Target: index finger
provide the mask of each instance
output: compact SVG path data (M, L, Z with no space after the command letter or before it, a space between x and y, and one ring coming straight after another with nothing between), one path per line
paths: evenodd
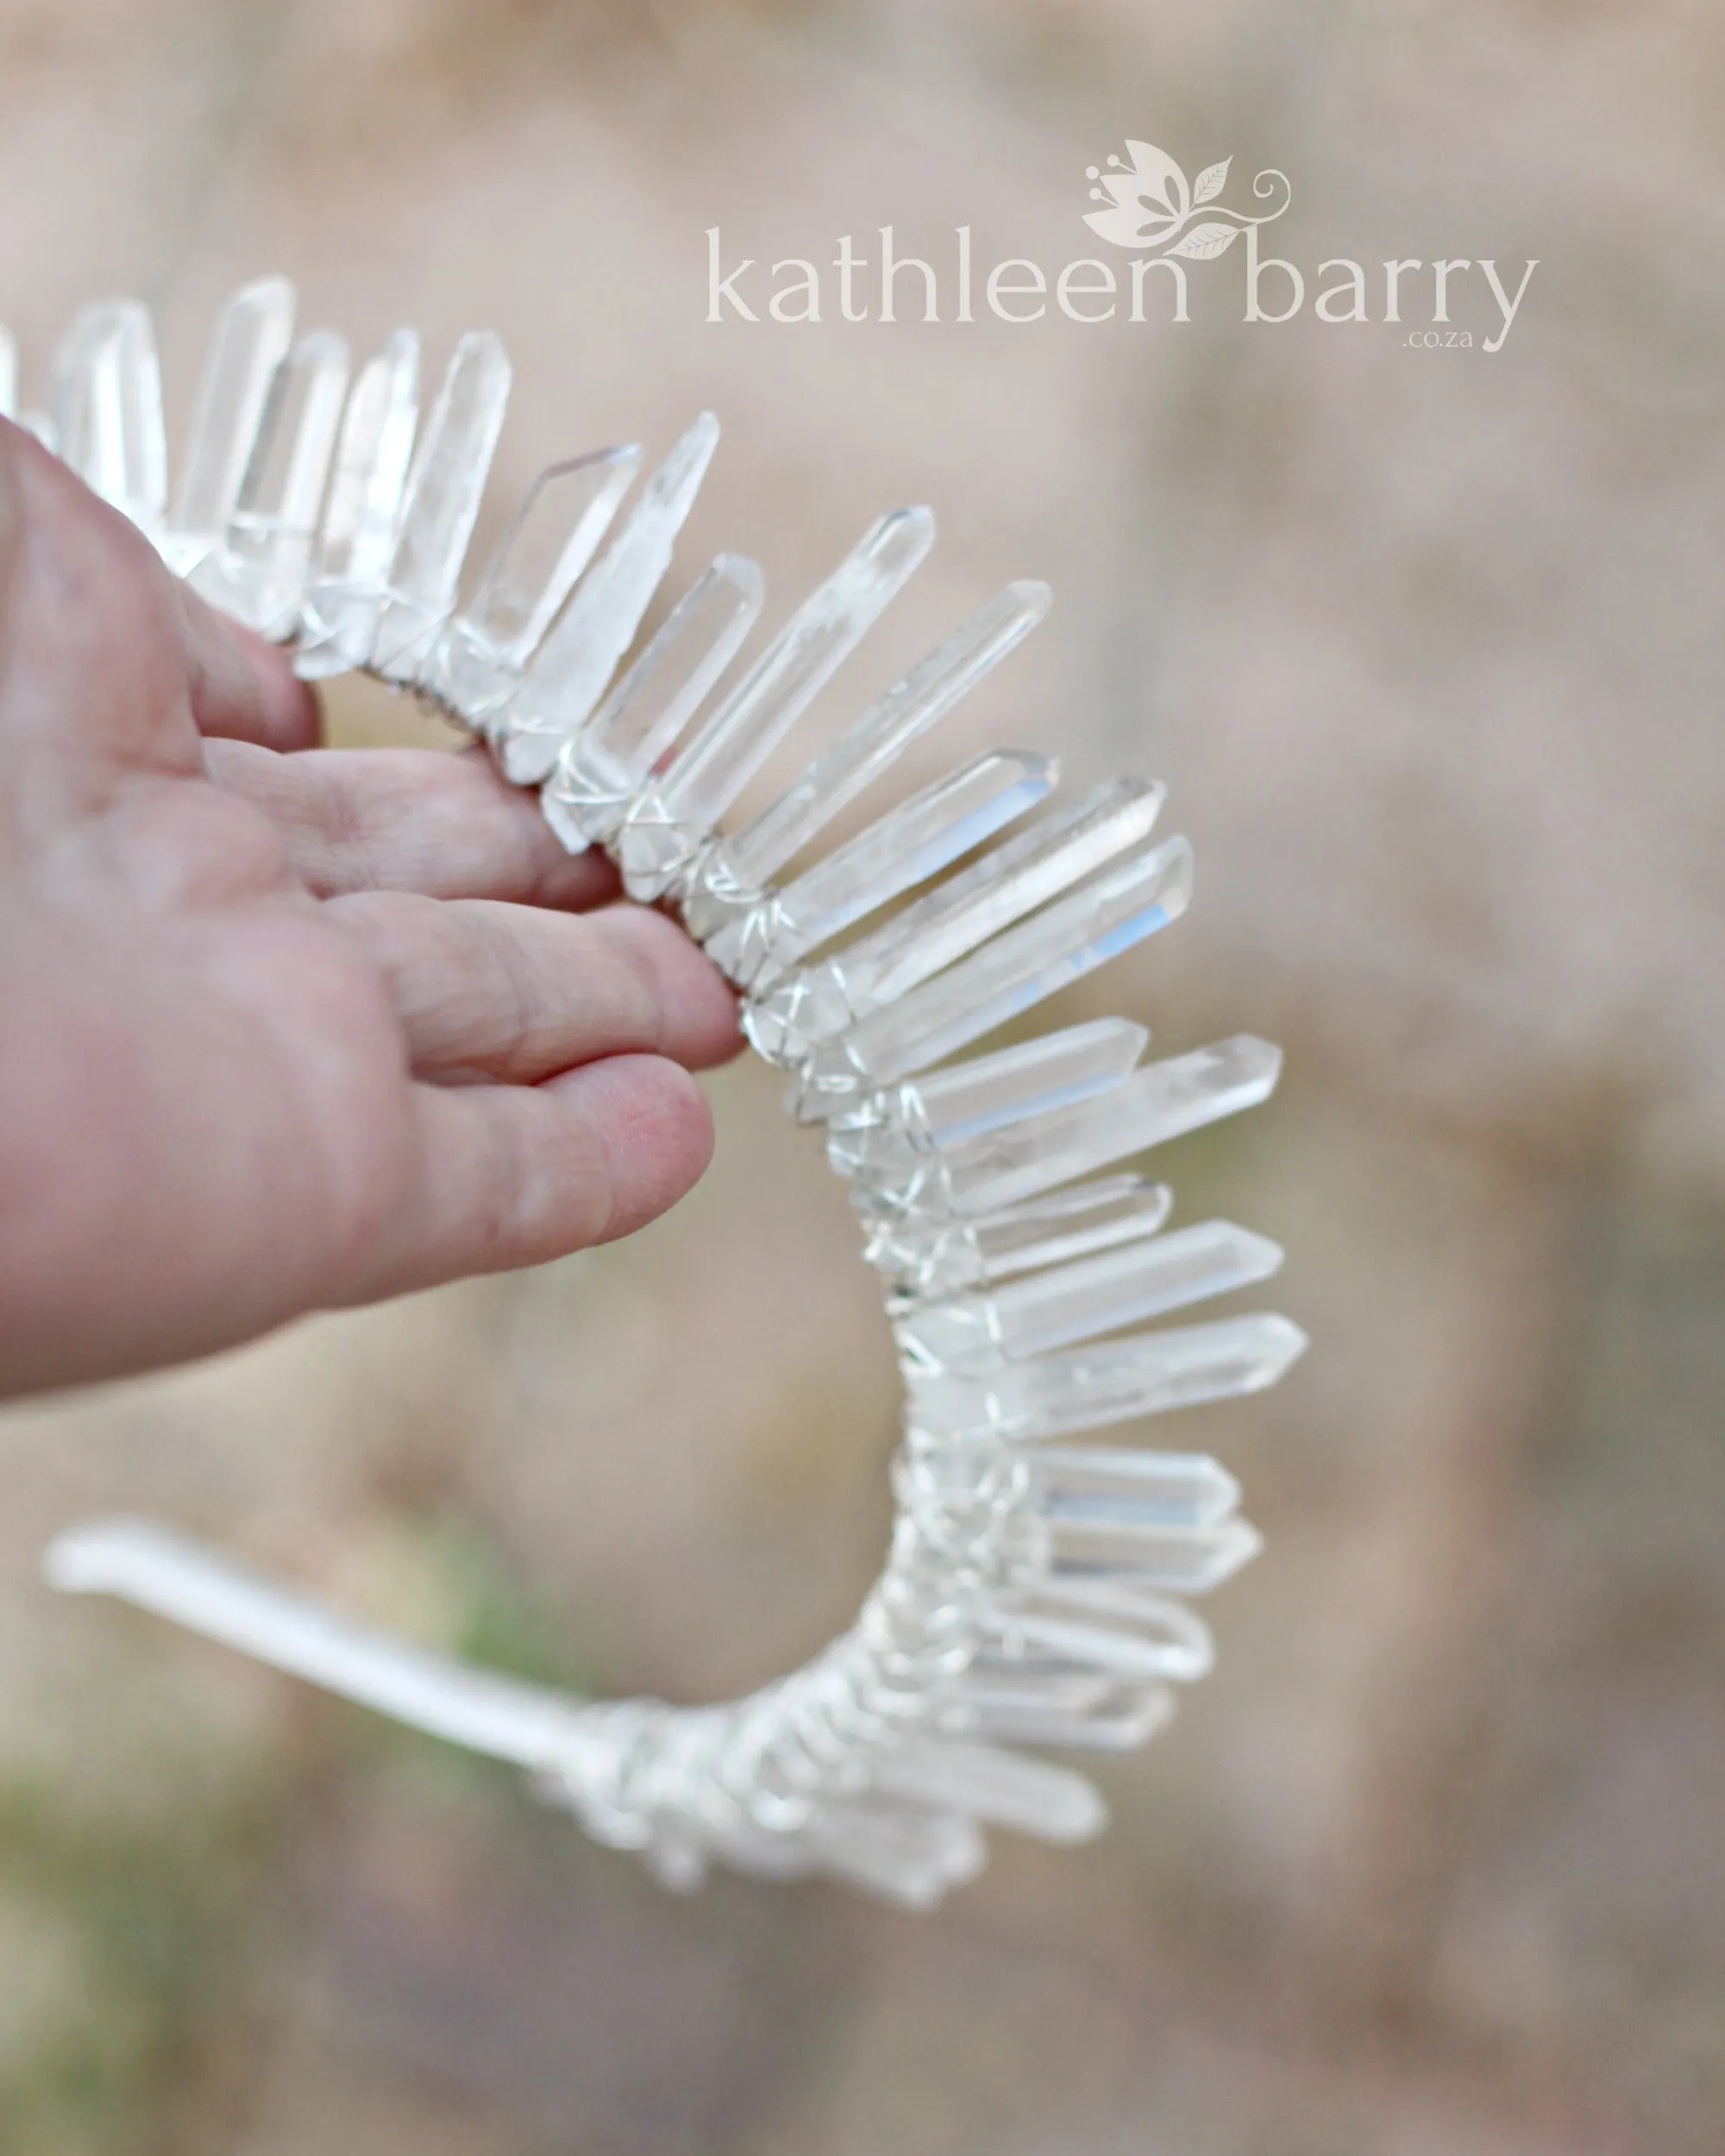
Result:
M536 794L511 787L499 775L483 751L395 749L310 750L283 756L246 743L215 740L205 743L206 768L216 783L247 798L277 825L300 880L319 898L377 890L406 891L442 899L486 899L580 910L616 896L619 880L606 857L597 850L572 857L544 822Z

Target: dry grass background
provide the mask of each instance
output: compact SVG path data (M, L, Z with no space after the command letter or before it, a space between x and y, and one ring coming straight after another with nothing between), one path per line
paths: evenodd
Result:
M1185 1218L1224 1209L1289 1244L1282 1300L1318 1343L1282 1394L1168 1428L1239 1470L1270 1551L1216 1602L1223 1665L1151 1752L1105 1772L1117 1826L1076 1857L1003 1843L987 1877L932 1921L885 1914L827 1889L716 1884L676 1901L478 1767L109 1607L55 1605L35 1581L42 1541L87 1507L153 1507L426 1636L579 1683L697 1697L762 1677L841 1623L879 1557L894 1384L845 1206L755 1068L714 1079L721 1150L703 1188L636 1244L561 1266L315 1323L202 1369L9 1413L0 1425L0 2146L31 2156L1712 2156L1725 2142L1725 1476L1718 1408L1725 1369L1725 749L1720 736L1725 28L1686 0L1289 5L1229 0L765 0L755 6L398 0L4 0L0 5L0 294L37 367L72 305L115 287L153 302L182 406L219 295L268 267L360 341L414 318L434 346L488 323L518 359L505 481L577 446L671 433L710 402L728 435L682 562L728 543L759 554L782 607L888 503L932 501L944 542L846 688L872 690L1008 574L1045 575L1060 594L1051 624L939 745L1053 744L1081 780L1125 764L1162 774L1200 858L1193 915L1070 1007L1141 1010L1165 1052L1244 1027L1286 1042L1290 1077L1274 1106L1170 1159ZM1408 351L1386 327L1164 329L704 326L704 229L766 261L890 222L922 252L968 221L995 254L1076 254L1084 169L1128 134L1291 174L1286 252L1541 260L1502 354ZM406 737L422 724L380 698L335 693L341 737Z

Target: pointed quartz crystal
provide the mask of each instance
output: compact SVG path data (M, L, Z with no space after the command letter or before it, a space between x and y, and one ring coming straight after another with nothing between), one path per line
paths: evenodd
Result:
M1308 1344L1302 1329L1280 1315L1254 1314L1084 1344L1003 1368L982 1378L908 1369L906 1374L910 1425L930 1437L967 1439L990 1437L1022 1444L1266 1388L1281 1376Z
M246 285L232 298L216 328L198 401L179 497L162 542L163 554L176 573L184 576L226 539L278 368L292 344L296 304L294 287L284 278L270 278Z
M627 889L637 899L654 899L672 890L693 868L722 815L919 566L933 542L933 516L925 507L896 511L879 519L830 578L804 603L737 686L673 758L666 773L637 802L622 831L620 857Z
M346 341L333 333L319 332L302 339L277 367L224 542L191 572L197 589L225 613L273 640L285 640L294 630L304 594L318 519L347 388L349 359Z
M1118 1330L1265 1279L1278 1270L1283 1255L1279 1246L1228 1221L1215 1219L1025 1275L984 1294L920 1304L894 1323L902 1364L906 1373L985 1377L1006 1366Z
M166 509L167 476L160 374L149 311L137 302L116 301L86 308L76 320L56 355L53 392L54 430L60 455L89 486L154 539L160 539Z
M858 1096L939 1062L1179 917L1190 899L1192 854L1186 840L1177 837L1129 859L1013 925L955 965L870 1014L848 1032L816 1050L799 1074L796 1112L801 1120L819 1120L846 1109Z
M943 1688L936 1722L944 1731L997 1743L1118 1753L1138 1747L1164 1727L1173 1713L1174 1695L1164 1684L1128 1682L1101 1672L1078 1671L1064 1665L1017 1667L999 1659L988 1667L975 1664L964 1676Z
M912 1211L874 1221L864 1252L866 1261L882 1271L906 1300L941 1296L1155 1234L1167 1219L1173 1199L1169 1188L1133 1174L1101 1179L975 1220Z
M986 1862L986 1846L973 1820L959 1813L881 1798L858 1798L822 1802L795 1839L822 1868L874 1894L912 1909L932 1908L949 1890L974 1877Z
M1089 1515L1057 1520L1048 1525L1048 1564L1051 1576L1057 1581L1109 1579L1136 1585L1146 1590L1184 1595L1205 1595L1228 1579L1260 1552L1263 1539L1246 1521L1238 1519L1201 1528L1166 1528Z
M614 685L594 717L568 741L541 794L543 815L571 852L611 839L656 764L674 744L745 640L761 610L765 587L759 565L743 556L722 554L678 604L638 659Z
M505 774L517 784L540 784L549 776L563 745L592 718L619 662L630 648L672 558L674 542L693 506L719 437L718 422L711 412L703 412L683 435L649 481L615 540L541 644L518 690L493 723L492 732Z
M1128 1077L1151 1037L1146 1029L1122 1018L1110 1018L1046 1033L1028 1042L915 1079L872 1098L857 1120L834 1120L829 1131L828 1157L836 1173L859 1180L870 1191L919 1193L924 1180L940 1176L939 1154L985 1134L1108 1092Z
M1000 1590L985 1614L985 1626L1007 1656L1031 1655L1072 1670L1101 1671L1147 1682L1192 1683L1203 1678L1214 1665L1214 1641L1203 1620L1180 1601L1123 1583L1062 1580Z
M923 1206L943 1201L961 1215L982 1218L1107 1164L1258 1104L1273 1092L1282 1066L1279 1049L1253 1036L1239 1036L1142 1068L1111 1093L951 1148L941 1156L942 1175L937 1187L924 1180L918 1193ZM886 1212L895 1209L895 1192L883 1183L852 1195L859 1206L875 1200Z
M921 1076L902 1087L904 1127L934 1147L948 1147L1107 1090L1125 1080L1138 1062L1150 1038L1148 1028L1114 1016L1048 1033L1024 1044Z
M743 1029L758 1051L771 1060L795 1065L814 1049L910 990L1148 835L1159 810L1164 789L1135 779L1110 781L1080 800L1054 810L914 902L882 927L820 963L800 969L749 1004Z
M815 837L850 801L882 774L909 746L943 717L1013 649L1045 615L1053 596L1046 585L1026 580L1011 585L897 684L811 765L801 779L737 835L713 847L685 906L686 925L705 943L724 924L762 901L768 881Z
M1033 1449L1023 1454L1037 1509L1049 1521L1101 1519L1157 1528L1212 1528L1234 1514L1241 1494L1236 1478L1208 1456L1149 1451L1139 1448L1065 1447Z
M886 1793L963 1814L1058 1844L1092 1839L1106 1823L1106 1810L1100 1795L1088 1781L1073 1772L991 1745L958 1740L912 1737L871 1759L869 1771L872 1785Z
M386 580L395 546L417 423L419 342L416 331L405 327L394 331L358 375L343 414L295 652L295 670L304 679L320 679L362 667L370 659L386 592Z
M799 877L720 929L707 944L708 954L728 977L762 993L800 957L967 855L1041 802L1058 781L1058 764L1051 758L1014 751L997 751L984 755L907 799Z
M1255 1556L1262 1545L1255 1531L1236 1514L1239 1486L1217 1462L1201 1456L1118 1450L1053 1447L1027 1453L1033 1513L1045 1538L1045 1563L1056 1578L1116 1576L1147 1589L1189 1595L1208 1592Z
M538 476L483 573L476 593L445 629L423 678L425 690L481 730L518 688L524 669L594 555L642 461L639 444L604 449L550 467Z
M512 379L510 361L499 340L491 332L472 332L460 339L414 456L386 579L387 591L369 661L386 679L405 684L416 681L455 605L461 568L503 424Z

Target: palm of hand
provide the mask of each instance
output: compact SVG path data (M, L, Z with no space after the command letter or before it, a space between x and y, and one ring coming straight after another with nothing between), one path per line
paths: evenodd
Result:
M712 1139L704 1100L688 1074L736 1047L733 1002L716 972L665 918L618 904L607 867L564 856L528 797L511 793L478 755L316 750L317 707L280 655L213 614L166 572L146 542L18 430L0 424L0 1390L80 1381L211 1351L310 1309L391 1294L467 1272L528 1264L632 1230L679 1197L705 1167Z

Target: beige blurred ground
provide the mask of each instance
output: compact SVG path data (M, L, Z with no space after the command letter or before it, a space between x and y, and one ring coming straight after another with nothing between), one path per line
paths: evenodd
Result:
M1725 25L1695 0L1366 8L1218 0L787 0L747 8L383 0L6 0L0 7L0 293L37 369L73 304L117 286L157 305L182 413L212 307L233 281L277 266L354 335L494 325L519 369L504 473L719 409L728 436L683 561L725 543L759 554L783 605L886 504L932 501L944 543L847 688L872 691L1007 574L1047 576L1060 602L1036 645L950 725L943 755L1002 738L1058 747L1081 780L1124 764L1161 774L1200 856L1199 903L1179 930L1070 1007L1142 1012L1165 1052L1244 1026L1285 1041L1290 1076L1276 1105L1171 1160L1185 1218L1225 1209L1290 1245L1281 1300L1317 1344L1281 1395L1168 1427L1239 1470L1270 1551L1215 1606L1223 1666L1152 1751L1106 1772L1116 1828L1078 1856L1003 1844L986 1878L932 1921L882 1913L830 1890L718 1883L680 1902L476 1767L108 1606L54 1605L34 1576L43 1539L88 1507L153 1507L432 1638L581 1683L697 1698L766 1676L842 1622L880 1556L894 1381L845 1206L754 1068L716 1079L719 1159L687 1206L633 1244L561 1267L313 1324L205 1369L9 1416L0 1426L0 2145L9 2156L1678 2156L1725 2148L1725 1021L1722 574ZM1083 171L1128 135L1291 175L1283 252L1541 260L1503 352L1408 350L1386 326L1162 329L705 326L704 229L765 261L888 222L930 251L967 221L995 255L1082 254ZM334 699L347 737L418 724L354 693Z

